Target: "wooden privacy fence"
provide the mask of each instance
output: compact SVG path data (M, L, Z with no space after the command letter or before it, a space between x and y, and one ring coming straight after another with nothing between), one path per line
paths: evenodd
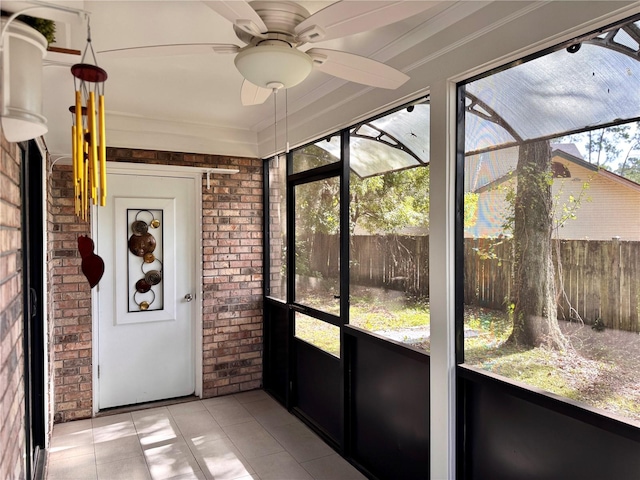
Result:
M640 332L640 242L618 241L559 240L554 242L554 261L558 291L558 316L567 320L581 318L588 324L593 324L598 318L608 328ZM350 277L352 285L359 285L400 290L421 297L429 297L429 236L389 236L353 236L351 240ZM512 302L513 282L512 275L513 255L511 241L506 239L464 239L464 303L503 310ZM310 239L311 268L327 277L336 276L339 257L338 240L336 236L315 234ZM560 255L560 269L555 258Z
M558 297L558 316L567 320L581 318L586 324L593 324L598 318L606 328L640 332L640 242L614 240L610 241L566 240L554 241L554 265L556 269L556 282ZM504 309L512 300L513 279L511 274L513 263L511 242L507 240L489 239L465 239L464 255L465 259L464 292L465 303L478 305L496 309ZM559 254L560 263L556 262Z
M429 268L428 261L429 251L428 247L429 241L428 236L413 236L392 235L388 236L351 236L350 253L350 282L355 285L394 289L404 291L416 296L429 298ZM339 254L338 236L315 234L308 237L310 268L325 277L335 276L338 270Z
M352 284L388 288L404 291L419 297L429 297L429 236L407 236L393 235L391 236L353 236L350 247L350 280Z
M512 246L510 240L478 238L474 239L464 238L464 304L471 304L504 311L511 302L513 285L512 276L513 261Z

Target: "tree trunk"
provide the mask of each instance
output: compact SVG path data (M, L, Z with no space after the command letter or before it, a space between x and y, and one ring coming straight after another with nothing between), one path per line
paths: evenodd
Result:
M515 259L514 268L514 326L509 341L519 345L535 347L543 345L561 349L566 348L566 340L558 327L554 272L552 260L552 223L553 219L551 185L552 181L551 168L551 147L547 140L522 145L519 150L517 169L517 188L514 207L514 230L513 234Z

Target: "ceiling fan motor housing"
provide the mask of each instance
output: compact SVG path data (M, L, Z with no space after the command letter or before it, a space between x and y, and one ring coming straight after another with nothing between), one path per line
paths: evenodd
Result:
M284 34L287 38L287 40L293 47L300 46L301 43L294 40L295 34L295 27L310 16L310 13L302 6L293 2L254 1L249 3L263 21L267 28L263 38L277 38L271 34ZM235 25L233 29L240 40L249 45L256 43L262 39L257 37Z

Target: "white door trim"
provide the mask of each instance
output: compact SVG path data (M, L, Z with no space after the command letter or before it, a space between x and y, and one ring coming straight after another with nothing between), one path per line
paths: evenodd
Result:
M193 167L141 164L117 163L107 162L107 173L118 173L122 174L144 176L185 178L194 180L195 190L193 210L195 230L195 242L194 249L197 260L194 270L194 283L196 294L196 299L194 311L195 318L193 340L194 344L195 366L195 395L202 398L203 377L202 370L203 353L202 342L203 337L202 306L203 291L202 238L202 174L213 169ZM94 415L98 412L99 398L98 365L99 354L98 347L99 343L98 308L97 295L92 295L92 368L93 410ZM97 247L99 239L93 235L97 230L97 217L96 213L99 207L92 206L91 213L91 225L92 237Z

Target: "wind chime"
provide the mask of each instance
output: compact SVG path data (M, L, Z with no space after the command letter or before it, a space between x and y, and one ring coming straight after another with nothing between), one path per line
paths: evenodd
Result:
M75 105L69 108L73 118L72 135L72 145L75 209L75 214L83 220L87 220L90 202L95 205L105 206L107 193L106 176L106 139L104 93L104 83L108 76L106 71L98 66L96 56L92 46L90 24L87 23L87 43L80 63L71 66L71 72L74 77L75 97ZM89 50L94 64L84 62Z

